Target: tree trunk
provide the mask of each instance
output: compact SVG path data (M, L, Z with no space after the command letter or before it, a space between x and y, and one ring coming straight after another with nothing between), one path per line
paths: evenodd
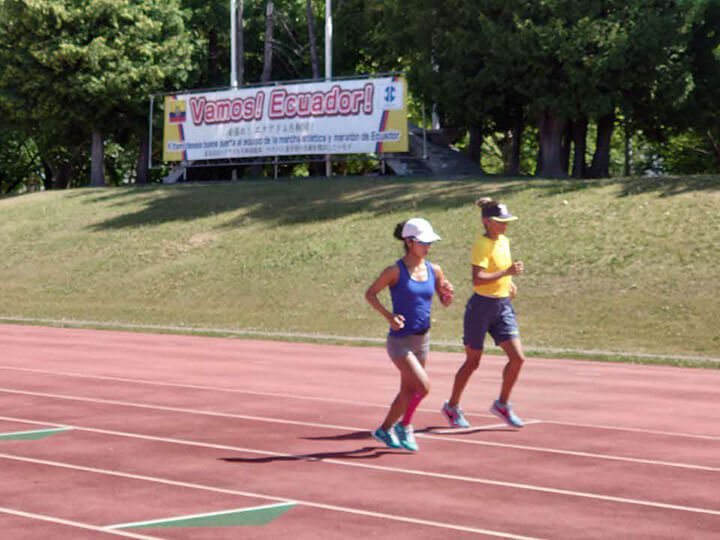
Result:
M308 30L311 58L313 78L316 79L320 78L319 60L316 42L314 14L312 8L311 0L306 0L307 15L308 21Z
M631 174L632 166L632 158L631 135L629 129L626 122L624 133L625 135L625 150L624 155L625 159L624 168L624 176L628 178Z
M706 133L714 152L716 166L720 167L720 146L713 135L713 134L709 128Z
M69 163L62 163L53 169L52 184L54 189L66 189L70 184L70 175L72 168Z
M42 164L44 172L43 183L45 190L49 190L54 188L54 172L52 168L45 159L42 159Z
M536 156L536 172L542 169L542 160L543 156L542 145L543 142L541 138L539 132L538 135L538 148Z
M11 183L7 182L7 186L1 189L0 190L0 194L9 194L22 183L24 182L24 178L20 178ZM0 188L6 183L7 178L0 176Z
M483 133L481 127L475 126L470 128L469 156L472 161L480 165L482 164L482 151Z
M611 138L614 127L615 117L615 112L604 115L598 120L597 131L597 138L596 147L589 173L590 176L596 178L609 177L610 149Z
M272 72L272 65L273 47L272 42L273 38L274 16L274 4L272 0L267 0L266 7L266 28L265 33L263 69L261 79L263 83L270 81ZM248 169L249 176L254 177L262 176L263 169L262 165L251 165Z
M550 113L546 112L541 114L539 122L540 152L535 175L537 176L555 178L567 175L563 170L562 159L562 144L563 136L565 132L566 120Z
M94 129L92 133L92 148L91 171L90 186L105 186L104 160L104 151L103 136L101 132L96 129Z
M218 55L218 37L217 30L211 29L208 36L208 80L210 85L215 85L219 83L219 72L217 59Z
M511 136L511 143L509 159L505 166L505 174L512 176L517 176L520 172L520 154L522 137L524 129L524 123L523 114L520 113L515 116L510 132Z
M148 159L149 157L149 142L147 133L143 133L139 144L138 153L138 157L136 167L136 178L135 183L138 185L143 185L148 183L149 171Z
M308 23L308 35L310 47L312 72L314 79L320 79L320 67L316 40L314 11L313 13L311 0L306 0L307 19ZM312 161L308 163L309 176L314 177L320 177L325 175L325 162L320 162Z
M561 164L564 176L568 176L569 169L570 153L572 138L573 122L568 121L565 128L564 132L562 136L561 147Z
M273 44L274 10L274 4L273 0L267 0L266 5L266 25L264 46L263 69L261 77L261 82L266 82L270 81L272 73Z
M308 172L310 177L324 177L326 174L326 167L324 161L312 161L308 163Z
M572 135L574 151L573 152L573 159L572 178L582 178L586 176L587 172L586 156L587 144L586 140L588 121L587 117L582 117L577 119L573 122Z

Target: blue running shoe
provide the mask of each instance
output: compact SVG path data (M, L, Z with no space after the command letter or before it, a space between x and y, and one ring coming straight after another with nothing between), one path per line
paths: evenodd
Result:
M471 426L465 417L463 411L459 405L452 408L446 400L441 410L442 414L446 417L451 427L467 428Z
M388 431L383 429L379 426L372 434L374 438L380 442L384 443L388 448L398 449L402 447L395 434L392 430Z
M495 400L489 411L494 414L504 421L508 426L520 428L524 426L523 421L514 413L512 405L508 403L504 405L499 402L499 400Z
M400 445L406 449L414 452L419 450L419 448L414 435L414 429L412 425L403 425L400 423L396 423L393 429L399 441Z

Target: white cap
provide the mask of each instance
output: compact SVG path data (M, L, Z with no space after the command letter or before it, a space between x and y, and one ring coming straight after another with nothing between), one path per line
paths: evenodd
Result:
M420 242L430 243L441 239L441 237L435 233L430 223L426 220L422 218L412 218L405 222L401 235L404 238L414 238Z

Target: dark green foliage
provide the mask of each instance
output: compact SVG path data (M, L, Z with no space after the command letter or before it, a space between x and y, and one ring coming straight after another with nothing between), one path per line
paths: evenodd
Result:
M410 112L416 122L434 106L444 125L484 136L486 152L491 138L503 166L488 160L489 170L531 173L535 169L561 175L572 173L568 163L570 127L587 125L588 150L578 157L590 160L594 149L599 171L618 172L625 129L635 144L633 171L644 170L648 163L661 172L700 172L720 169L720 0L537 0L334 0L333 76L405 71L411 88ZM112 183L128 181L146 122L148 94L165 90L229 85L229 2L190 0L0 0L0 121L4 152L0 159L2 186L13 185L20 174L31 184L41 177L49 188L85 183L91 131L100 127L106 137L108 180ZM272 81L313 77L305 0L275 0ZM258 82L262 73L266 1L243 0L244 85ZM325 1L312 0L320 71L323 76ZM558 164L536 163L540 143ZM510 156L510 145L519 138L520 155ZM616 125L624 129L620 136L611 132ZM548 144L565 146L550 153ZM353 173L357 167L348 165L343 172ZM473 151L465 136L463 147Z
M0 98L9 111L9 117L38 148L57 187L64 187L83 162L92 129L102 130L106 136L128 138L128 134L143 129L149 93L184 84L191 69L190 59L194 43L185 31L182 14L175 0L132 0L87 2L82 0L2 0L0 6L3 16L0 25Z

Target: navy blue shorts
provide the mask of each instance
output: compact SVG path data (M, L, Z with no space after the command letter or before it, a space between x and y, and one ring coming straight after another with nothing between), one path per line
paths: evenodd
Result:
M512 305L509 297L503 298L494 298L473 294L467 303L464 318L464 335L463 344L475 350L483 350L485 337L487 333L491 335L497 345L510 339L519 338L519 331Z

